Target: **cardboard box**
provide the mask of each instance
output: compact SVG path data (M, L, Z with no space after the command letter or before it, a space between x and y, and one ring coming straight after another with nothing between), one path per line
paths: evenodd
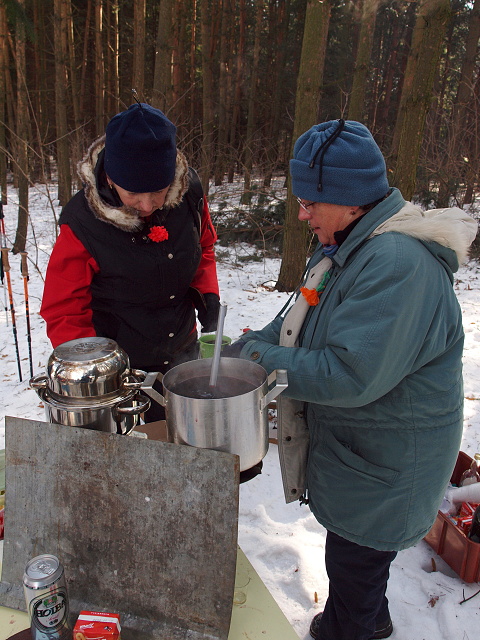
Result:
M110 613L86 611L81 611L78 618L73 631L73 636L74 640L119 640L121 631L120 622L120 616L114 613Z
M429 533L425 536L425 540L444 561L467 583L480 581L480 544L472 541L466 535L452 520L448 515L439 511L433 526ZM472 460L465 452L459 452L456 465L451 478L451 484L458 484L463 471L470 467Z
M165 419L158 421L139 425L135 427L135 431L147 434L148 439L161 441L168 442L168 438Z

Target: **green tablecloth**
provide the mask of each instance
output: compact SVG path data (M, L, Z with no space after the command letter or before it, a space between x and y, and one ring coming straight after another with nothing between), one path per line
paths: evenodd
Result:
M237 572L236 585L230 630L228 640L280 640L300 640L253 567L240 548L238 548L237 559ZM20 631L28 628L29 624L27 613L0 607L0 640L6 640ZM3 540L0 544L0 551L3 551Z

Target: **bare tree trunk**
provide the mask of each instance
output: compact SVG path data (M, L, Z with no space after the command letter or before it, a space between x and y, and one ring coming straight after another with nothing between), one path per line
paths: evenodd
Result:
M474 202L474 197L475 189L478 189L480 185L480 75L476 81L473 98L474 109L471 118L474 123L474 128L475 134L469 137L469 143L467 147L467 153L469 158L469 162L465 180L465 193L462 205L470 204Z
M317 117L322 83L331 6L329 1L321 2L313 0L308 0L307 5L300 67L297 84L295 117L293 137L294 141L317 122ZM307 226L298 220L298 205L291 191L291 182L289 178L286 211L282 262L278 281L275 288L280 291L293 291L298 284L304 269L306 256L308 231Z
M231 122L230 141L230 147L232 151L232 156L229 167L228 174L228 182L232 184L236 165L237 159L235 153L237 142L236 138L237 134L237 127L240 116L240 106L242 93L244 74L245 43L246 15L245 0L240 0L239 11L239 39L236 62L235 94L233 104L233 110Z
M184 0L177 0L175 9L176 13L174 36L176 43L173 49L172 66L172 89L173 91L171 107L175 116L175 121L180 124L180 130L184 129L188 119L186 106L186 75L187 71L185 61L187 45L186 41L187 37L187 2Z
M105 67L106 71L105 76L106 83L105 110L109 118L120 111L119 64L119 4L118 0L107 0L105 13L106 23L106 42L107 40Z
M92 7L92 0L87 0L87 9L85 21L85 27L83 37L83 61L80 85L79 104L81 113L84 113L86 102L86 81L88 65L87 63L90 38L90 27Z
M244 186L241 200L242 204L250 204L251 200L251 175L253 163L254 147L254 139L256 123L256 104L258 88L260 48L260 41L264 9L264 1L257 1L257 7L255 25L255 32L253 56L253 60L249 92L246 139L244 157Z
M70 98L73 109L74 130L72 140L72 147L71 151L72 161L72 165L75 169L82 156L81 121L79 99L75 46L74 29L71 0L67 0L65 3L66 14L65 19L67 35L68 53L68 75L70 79ZM80 189L82 185L79 177L74 170L74 178L76 182L77 189Z
M45 183L50 176L48 158L49 154L44 152L44 141L48 132L47 105L47 96L48 92L47 81L47 74L45 60L47 48L47 40L45 26L46 19L45 12L45 5L38 0L34 0L32 8L33 14L33 26L36 36L31 46L33 46L32 59L30 63L34 67L33 79L34 87L29 92L31 104L31 126L34 131L31 136L33 152L31 157L30 177L33 183L40 181Z
M103 39L103 4L102 0L95 0L95 66L94 78L95 78L94 86L95 90L95 126L96 134L99 138L104 132L105 123L104 112L104 96L105 88L104 75L105 77L104 66Z
M201 20L202 64L203 90L202 96L203 110L202 163L201 161L200 177L205 194L208 195L210 174L212 173L213 149L214 114L213 103L213 88L214 84L213 65L213 54L214 48L212 39L214 24L212 8L209 0L201 0L200 4Z
M404 197L408 200L412 198L415 190L417 163L422 142L426 116L429 108L443 40L450 16L450 0L421 0L419 7L412 41L412 45L406 69L399 112L395 129L393 149L394 171L392 183L401 190Z
M190 117L189 121L193 124L195 117L197 100L196 99L197 94L196 87L196 68L195 59L197 39L197 30L196 26L197 22L197 14L198 0L192 0L192 18L190 44Z
M474 105L474 87L476 71L475 61L480 33L480 0L476 0L473 6L469 22L469 28L465 44L465 55L463 59L457 93L448 128L448 135L446 143L438 162L437 174L439 182L438 195L436 201L437 207L447 207L452 197L456 197L458 190L465 179L469 182L475 173L475 149L479 144L471 144L471 139L476 140L477 136L472 136L472 130L475 131L478 120L478 105ZM439 103L444 104L440 98ZM434 139L436 143L437 135Z
M133 57L133 65L132 88L135 89L140 97L141 101L145 101L144 90L145 49L145 39L146 27L145 23L146 15L146 0L134 0L134 34Z
M66 0L54 0L54 30L55 52L55 92L56 136L58 182L58 200L63 207L71 197L71 176L67 118L67 70L66 65L67 55Z
M469 24L469 28L465 44L465 56L462 65L461 74L456 97L455 110L458 114L458 118L462 120L473 98L473 84L475 75L478 70L477 61L477 54L480 37L480 0L475 0L471 12Z
M356 57L355 68L348 112L349 119L363 122L364 109L365 105L365 97L368 75L371 71L370 64L376 16L380 0L364 0L361 21L361 26Z
M271 150L264 177L264 187L270 186L273 173L279 162L279 145L280 123L282 108L282 93L284 89L283 82L287 50L286 43L287 43L290 12L290 0L281 0L279 10L279 16L277 24L278 32L276 42L276 56L274 78L275 79L273 97L271 107L272 111L268 133L268 137L271 142Z
M384 96L383 105L381 108L380 113L376 122L376 128L379 128L378 140L379 145L383 145L387 134L392 91L397 61L398 51L400 38L399 35L401 26L398 21L395 21L392 31L392 45L385 71L384 84L383 90Z
M229 36L232 18L233 17L230 13L230 2L223 0L221 18L220 49L219 90L218 131L218 137L217 152L215 166L215 185L222 185L226 162L226 154L228 139L228 128L227 121L228 115L229 97L228 93L230 69L229 62L230 55L229 46Z
M475 184L478 183L480 164L480 145L479 141L480 131L480 104L478 91L480 86L476 62L478 46L480 39L480 0L475 0L470 17L469 28L465 46L465 56L463 61L460 80L454 110L455 127L461 131L460 147L456 155L466 158L464 168L466 190L463 201L463 205L472 203Z
M17 167L19 207L16 234L12 252L15 254L25 250L28 225L28 214L29 210L28 195L29 182L28 167L28 142L27 138L28 124L28 99L26 81L26 49L25 26L22 14L16 20L16 59L17 93L16 147L17 153L16 163ZM24 9L25 0L18 0L20 7Z
M152 97L152 105L164 111L171 102L171 92L172 84L171 71L172 49L173 13L173 0L163 0L160 4L156 45L153 88Z
M8 49L7 38L7 25L6 10L4 5L0 3L0 178L1 200L1 204L7 204L7 164L6 141L6 129L5 125L6 117L6 58Z

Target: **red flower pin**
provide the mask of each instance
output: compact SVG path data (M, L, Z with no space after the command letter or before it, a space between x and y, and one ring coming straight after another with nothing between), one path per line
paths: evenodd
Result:
M161 242L168 239L168 232L164 226L153 226L148 236L152 241L157 242Z

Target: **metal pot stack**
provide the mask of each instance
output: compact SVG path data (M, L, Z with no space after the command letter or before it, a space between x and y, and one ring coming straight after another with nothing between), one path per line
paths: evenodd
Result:
M138 391L146 372L130 369L128 356L113 340L101 337L90 337L73 340L62 344L55 348L47 363L46 374L34 376L30 381L30 385L37 393L44 404L48 422L128 435L139 422L141 414L149 408L150 400Z

